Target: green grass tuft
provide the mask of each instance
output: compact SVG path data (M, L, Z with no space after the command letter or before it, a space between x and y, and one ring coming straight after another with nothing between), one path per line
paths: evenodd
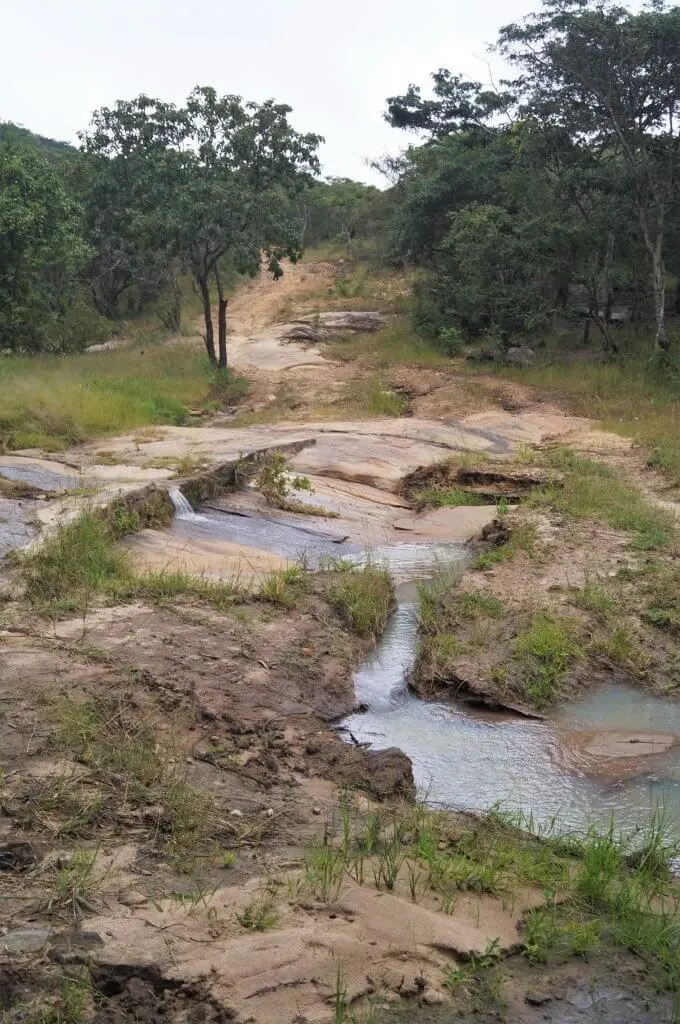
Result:
M131 570L125 555L115 550L112 529L98 514L87 512L72 522L58 526L55 532L36 550L25 556L22 567L27 597L31 604L45 614L87 611L95 595L110 586L118 585L131 578Z
M329 584L327 592L329 601L343 616L354 631L361 637L377 639L383 632L389 616L394 607L394 586L390 574L387 570L369 564L363 567L350 565L335 572Z
M481 506L490 504L483 496L456 488L430 487L413 492L412 498L419 505L437 508L446 507Z
M634 533L633 546L645 551L668 545L675 529L675 519L670 513L653 505L635 488L617 476L610 468L599 462L579 456L567 448L559 448L548 454L549 464L562 472L562 482L549 484L534 493L533 500L536 505L548 505L573 518L585 518L605 523L612 528Z
M526 697L539 709L552 703L558 692L560 684L567 672L582 655L582 649L577 640L574 627L568 620L555 618L546 614L538 614L529 629L519 634L514 642L513 651L521 676L521 687Z
M527 553L530 557L535 555L537 548L537 531L534 523L523 523L512 529L507 541L478 555L472 564L473 569L483 571L495 565L513 559L518 553Z
M575 606L589 612L602 621L608 621L619 609L619 604L609 588L599 581L587 580L584 586L571 592L569 600Z
M177 597L195 598L208 604L220 611L226 610L245 598L245 592L240 586L238 581L213 580L204 576L198 576L182 571L159 570L147 572L128 577L108 588L109 595L118 600L145 599L161 604L170 602Z
M642 592L645 603L645 608L641 615L644 621L658 629L673 636L680 636L680 571L671 566L658 564L650 567L650 572L646 574L645 581L642 587Z

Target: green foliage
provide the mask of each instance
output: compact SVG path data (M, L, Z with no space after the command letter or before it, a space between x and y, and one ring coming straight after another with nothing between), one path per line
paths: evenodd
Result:
M459 637L461 627L473 623L483 631L488 621L502 617L505 611L504 603L493 596L474 592L461 593L457 590L458 574L442 572L431 583L418 587L418 617L419 629L418 670L435 680L455 678L455 660L463 649L469 649L475 641L468 638L463 642ZM480 643L485 644L489 641L482 631Z
M121 505L116 508L114 514L114 527L117 535L122 536L128 534L133 534L139 530L141 524L139 516L135 511L130 511Z
M572 351L579 343L574 331L566 333L547 350L541 362L520 371L505 367L502 373L516 376L521 372L522 380L556 397L574 413L601 420L606 428L634 439L638 444L651 447L651 463L668 475L673 482L680 482L680 374L675 366L667 365L662 371L641 353L652 342L652 333L647 327L619 328L617 333L622 357L620 361L582 360L574 361Z
M226 369L226 291L239 274L257 275L264 251L267 269L277 278L282 275L281 257L297 259L301 253L297 203L319 165L315 153L321 137L296 132L287 120L291 109L270 99L259 105L197 86L182 107L143 96L95 112L79 153L4 124L0 141L0 346L17 351L74 350L110 335L114 320L153 305L166 329L179 334L187 271L193 276L205 319L205 341L210 361ZM211 308L213 284L219 300L217 359Z
M582 655L582 650L577 640L573 625L567 620L555 618L546 614L540 614L535 617L531 627L518 635L514 643L513 652L518 662L522 688L527 698L538 708L547 706L555 699L561 682L567 672Z
M498 938L489 941L483 953L471 953L469 963L459 968L445 967L444 984L450 991L455 992L461 987L475 986L479 984L483 973L498 963L503 956Z
M227 363L225 278L234 273L254 276L259 273L264 250L267 268L277 280L283 272L280 260L285 254L295 261L300 254L299 229L295 218L294 201L319 165L315 153L321 137L294 131L287 118L291 108L268 99L263 104L245 103L236 95L219 96L212 87L196 87L181 107L144 96L95 111L89 131L83 136L87 167L91 171L93 192L105 201L110 198L110 224L97 215L96 235L104 235L110 251L109 262L130 252L133 267L124 266L133 275L141 251L144 270L160 258L159 272L174 282L180 267L190 271L202 300L205 325L204 341L210 362L224 369ZM215 348L211 293L213 280L219 297L218 353Z
M575 877L575 887L578 894L590 908L594 909L611 899L612 887L620 875L622 863L622 839L615 834L613 822L605 833L592 829L584 844L584 852Z
M602 621L607 622L618 609L618 603L610 589L598 580L587 580L583 587L573 591L569 597L572 604L589 612Z
M673 567L661 564L652 567L652 571L646 575L643 590L645 605L642 616L645 621L656 628L675 636L680 636L680 573Z
M391 250L394 260L417 260L429 271L416 290L415 324L435 337L453 324L469 336L480 335L507 342L514 335L536 332L556 313L567 321L583 314L594 325L607 353L619 348L608 317L615 289L620 288L625 304L650 300L656 317L656 343L664 350L671 340L664 321L667 264L677 271L680 252L673 216L680 186L678 151L680 100L672 83L672 57L680 42L680 16L662 3L641 11L585 0L565 5L549 2L519 23L501 29L498 47L517 69L516 79L492 90L442 68L432 76L433 96L425 99L417 85L388 100L387 120L397 127L425 133L426 141L394 163L400 201L392 221Z
M211 799L204 791L191 785L181 771L166 763L156 737L145 722L130 720L123 705L113 700L78 701L65 699L57 707L57 741L79 761L86 765L92 778L98 782L103 794L96 820L89 823L89 832L98 820L115 820L120 810L132 806L160 807L155 825L155 839L168 853L178 870L190 870L199 856L207 855L214 833L215 808ZM81 819L88 807L83 803Z
M0 348L32 352L47 349L66 351L83 347L97 328L97 317L87 311L79 284L79 272L90 253L79 232L78 211L74 197L69 194L64 172L22 136L11 129L4 132L0 144Z
M302 888L324 902L331 902L337 899L345 873L347 858L347 853L325 843L314 843L305 856L303 869Z
M1 1024L10 1024L11 1020L18 1019L28 1024L82 1024L91 1018L93 998L91 980L87 968L69 968L60 979L57 993L49 998L15 1006L8 1014L0 1014Z
M125 555L114 551L111 527L97 513L85 513L70 523L60 524L39 548L25 556L22 566L27 598L37 609L49 614L56 612L78 611L84 614L90 606L95 595L120 580L129 577L130 571Z
M587 518L605 523L614 529L624 530L634 534L633 546L645 550L667 545L675 527L673 515L653 505L634 487L618 476L603 463L577 455L568 448L558 448L549 454L549 464L563 474L562 482L549 484L534 495L536 504L547 504L574 518Z
M0 363L0 444L11 449L38 447L56 451L91 438L125 432L137 427L158 424L180 425L187 421L190 408L204 405L214 387L212 375L207 364L186 346L150 346L141 351L133 347L110 352L69 356L68 361L56 356L4 357ZM242 382L235 378L223 394L237 400L243 393Z
M76 849L65 863L56 868L53 881L53 895L50 907L67 911L76 922L94 909L91 901L96 887L95 871L97 855L95 851Z
M445 288L455 281L451 299L458 322L469 335L478 336L483 334L502 339L528 332L543 325L551 312L550 304L544 294L537 267L546 260L541 236L535 236L536 224L519 221L498 207L488 204L472 203L452 216L448 233L442 241L442 248L451 255L440 266L440 278Z
M536 553L537 543L537 534L536 527L531 523L522 523L518 526L512 528L508 540L479 554L472 564L472 568L483 571L495 565L512 559L518 554L522 552L532 556Z
M285 509L294 504L288 499L292 491L311 491L312 487L308 478L298 475L291 475L287 469L287 459L280 451L274 451L265 458L255 480L255 484L270 505L280 508Z
M235 914L241 927L250 931L264 931L276 926L279 918L274 898L271 894L267 894L261 898L251 901L242 912Z
M308 573L304 566L294 564L282 570L270 573L263 582L257 595L259 599L278 606L291 608L297 604L301 596L307 592L309 585Z
M408 412L408 399L403 395L383 386L378 382L372 380L367 397L367 409L370 415L378 416L397 417L404 415Z
M238 602L244 600L245 592L240 586L238 580L216 580L182 571L160 570L145 572L127 577L108 587L108 590L116 600L140 599L153 601L159 604L170 603L177 597L192 598L208 604L220 611L225 611Z
M245 597L238 580L218 581L180 571L163 570L134 573L126 555L115 549L115 537L135 524L135 515L118 509L112 527L100 513L88 512L67 524L60 524L41 546L24 557L22 566L27 598L42 615L58 617L71 612L86 613L100 594L118 602L141 598L163 604L180 597L203 601L220 610L226 610ZM285 582L290 588L303 583L299 568L287 570Z
M388 570L369 564L363 567L350 565L333 575L327 591L329 600L344 616L353 630L361 637L376 639L382 634L388 618L394 606L394 586Z
M471 620L478 621L484 618L497 618L503 615L505 607L501 600L490 595L473 592L459 593L456 588L458 574L445 572L438 575L433 582L420 586L418 591L419 607L419 624L422 631L434 633L443 629L452 630Z
M343 244L349 257L353 257L357 239L374 239L380 228L389 206L389 198L374 186L370 186L346 178L331 177L324 181L317 181L297 199L297 206L303 225L303 245L315 245L325 242L339 242ZM351 295L353 288L348 292L343 291L342 277L336 285L337 293Z
M435 487L422 488L414 492L412 496L414 501L428 507L435 507L481 506L489 503L484 497L473 492L466 491L453 487Z

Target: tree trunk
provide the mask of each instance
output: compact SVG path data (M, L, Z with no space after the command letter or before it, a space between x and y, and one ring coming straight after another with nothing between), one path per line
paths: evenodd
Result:
M641 224L645 243L652 259L652 276L656 325L655 346L657 350L665 351L669 349L670 342L666 327L665 312L666 286L663 253L663 243L664 231L663 212L657 211L656 236L652 239L648 222L643 211L640 215Z
M218 293L218 369L227 370L227 312L228 300L225 298L218 267L216 265L215 270L215 277Z
M563 310L567 307L569 298L569 284L568 280L562 279L557 285L555 303L556 307Z
M174 334L179 334L181 329L182 292L179 280L175 279L172 284L171 293L168 304L165 308L161 307L157 314L161 323L166 329Z
M614 341L611 335L607 321L598 310L595 322L602 336L603 342L603 346L605 353L613 352L618 354L618 346Z
M214 331L212 317L210 295L207 278L200 276L197 279L202 300L205 326L205 332L204 339L209 360L212 365L217 364L214 341Z
M585 347L589 342L590 336L591 318L591 314L589 313L585 320L582 341L582 343Z
M653 257L653 278L656 324L656 330L655 343L658 350L668 351L670 342L666 327L665 310L666 289L665 268L660 245L655 250Z

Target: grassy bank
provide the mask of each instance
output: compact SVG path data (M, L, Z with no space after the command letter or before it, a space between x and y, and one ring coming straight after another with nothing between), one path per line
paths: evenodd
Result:
M134 345L115 351L67 356L7 357L0 359L0 448L17 449L38 447L50 451L57 451L87 439L120 433L140 427L162 424L180 425L186 421L191 410L218 408L222 402L234 400L248 389L244 381L230 377L219 377L209 365L200 347L200 341L160 345L154 335L147 341L143 334Z
M629 349L618 362L604 362L598 352L572 351L563 343L559 348L549 347L544 351L538 350L538 359L535 365L522 369L505 367L498 373L532 385L556 398L569 411L600 421L605 428L632 438L638 443L650 447L650 464L664 470L675 483L680 483L680 368L672 366L659 368L651 363L648 355L638 354L643 341L637 339L622 347ZM651 344L646 344L647 354L651 349Z
M680 483L680 366L659 367L649 360L652 345L648 331L623 331L617 335L622 355L615 361L605 361L596 345L584 350L576 334L544 338L535 343L536 363L524 368L451 359L435 346L432 340L414 331L407 316L402 316L383 330L374 334L332 340L326 347L328 356L343 361L359 361L376 369L407 367L441 370L456 375L462 371L470 381L470 388L483 387L473 379L491 374L531 385L558 402L565 410L600 422L604 428L621 434L650 449L649 465L663 470L674 483Z

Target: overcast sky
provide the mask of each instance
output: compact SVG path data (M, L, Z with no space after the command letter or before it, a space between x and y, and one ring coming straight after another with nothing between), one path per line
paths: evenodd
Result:
M92 109L143 93L180 103L196 83L257 100L273 97L292 106L295 128L320 133L327 139L321 153L324 173L375 181L364 160L403 147L409 139L382 121L385 97L403 92L411 81L425 85L430 72L442 66L480 80L487 79L487 45L495 40L498 27L539 7L538 0L318 0L101 0L5 0L2 16L3 54L0 64L0 120L11 120L38 133L75 142L77 131L87 125Z

